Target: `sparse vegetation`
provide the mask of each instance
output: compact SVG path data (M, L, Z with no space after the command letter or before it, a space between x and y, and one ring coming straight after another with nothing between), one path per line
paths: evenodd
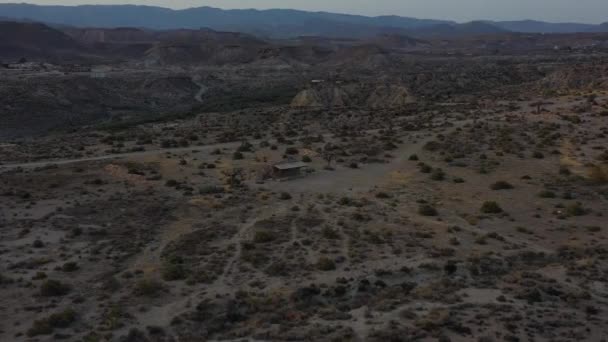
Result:
M28 35L4 27L15 42L1 54L25 48L28 65L12 65L19 57L7 56L0 65L0 161L0 174L1 340L130 341L234 340L389 341L415 340L588 341L608 336L605 294L608 199L608 81L602 33L512 34L483 27L485 34L473 38L464 31L476 31L481 23L445 25L446 36L421 34L414 39L395 33L376 35L375 29L339 31L371 35L365 38L306 37L282 39L208 30L160 30L48 27L44 33L61 38L67 48L53 52L51 41L27 48L39 25L32 23L8 23L0 21L0 25L27 25ZM98 79L98 68L112 70Z
M427 204L423 204L419 206L418 213L423 216L436 216L438 215L438 211L433 207Z
M268 243L273 241L277 239L277 237L275 233L267 230L256 231L255 233L253 241L256 243L261 244Z
M503 209L501 208L497 202L491 201L486 201L488 202L484 202L481 208L481 212L483 213L490 214L495 214L502 213Z
M336 268L334 261L326 257L321 257L317 262L317 268L322 271L328 271L335 270Z
M134 295L144 297L154 297L158 296L163 289L163 287L161 283L155 280L151 279L142 279L137 281L134 287L133 292Z
M33 337L41 335L49 335L53 333L55 329L61 329L69 327L76 319L76 314L74 310L70 309L66 309L62 311L55 313L44 319L40 320L35 320L32 325L27 331L27 337Z
M489 187L493 190L509 190L514 188L514 186L509 183L505 181L499 181L494 183Z
M49 279L42 283L40 287L40 295L46 297L54 297L63 296L69 293L71 289L69 285L63 283L57 280Z

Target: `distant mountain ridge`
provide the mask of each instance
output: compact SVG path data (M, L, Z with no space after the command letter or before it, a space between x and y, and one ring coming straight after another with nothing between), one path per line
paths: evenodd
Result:
M283 38L307 35L332 36L351 36L355 37L370 36L385 33L404 33L404 30L451 22L391 16L371 17L321 12L310 12L286 9L262 10L245 9L241 10L225 10L209 7L192 8L183 10L174 10L160 7L125 5L42 6L25 4L0 4L0 16L19 20L24 19L48 23L81 27L137 27L162 30L171 29L197 29L204 27L224 31L237 31L275 38Z
M300 36L318 36L352 38L372 37L384 34L405 34L423 36L443 36L489 34L509 31L539 33L607 32L608 25L598 25L567 23L549 23L531 20L498 22L490 21L477 21L461 24L452 21L424 19L396 16L383 16L373 17L323 12L311 12L287 9L258 10L250 9L225 10L211 7L202 7L179 10L151 6L119 5L45 6L26 4L9 3L0 5L0 17L16 20L27 20L59 25L106 28L123 27L135 27L159 30L208 28L221 31L237 31L272 38L290 38Z
M602 26L607 24L598 25L575 23L550 23L541 21L529 20L522 20L520 21L504 21L500 22L486 21L488 23L512 32L533 33L564 33L587 32L606 32L606 27L602 28Z

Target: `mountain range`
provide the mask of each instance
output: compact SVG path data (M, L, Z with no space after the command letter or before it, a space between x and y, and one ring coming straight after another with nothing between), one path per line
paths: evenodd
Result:
M572 23L552 23L528 20L520 21L475 21L467 23L395 16L383 16L373 17L322 12L313 12L285 9L259 10L249 9L227 10L209 7L202 7L179 10L149 6L119 5L45 6L27 4L10 4L0 4L0 18L41 22L54 25L107 28L112 27L134 27L159 30L208 28L221 31L237 31L269 38L288 38L300 36L317 36L354 38L371 37L383 34L405 34L418 37L487 34L506 32L545 33L608 32L608 23L599 25Z

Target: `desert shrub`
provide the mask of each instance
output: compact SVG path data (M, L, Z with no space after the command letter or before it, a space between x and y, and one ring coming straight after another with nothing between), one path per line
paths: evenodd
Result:
M279 197L279 199L284 200L288 200L292 199L291 193L290 195L288 192L282 192Z
M396 149L398 147L392 142L388 141L384 143L383 148L384 150L388 151Z
M359 222L364 222L372 220L370 219L372 218L368 215L364 213L358 211L352 214L352 219Z
M445 179L445 174L443 170L439 168L432 170L432 172L430 178L433 180L437 181L441 181Z
M40 280L45 279L47 278L47 274L45 272L39 271L32 277L32 280Z
M457 177L453 179L453 182L456 183L460 184L465 182L465 180L464 179L460 177Z
M224 192L225 190L223 187L219 186L207 185L209 186L206 186L199 188L199 192L201 195L212 194L219 194Z
M285 154L290 155L295 155L299 154L299 150L297 148L293 147L289 147L285 149Z
M582 119L578 116L572 115L561 115L561 119L562 119L565 121L567 121L573 124L578 124L582 123Z
M419 159L419 157L415 154L411 155L409 157L410 162L411 161L418 161Z
M63 272L74 272L78 270L79 268L78 264L75 262L68 262L64 264L63 264L61 269L62 269Z
M161 147L164 148L173 148L178 146L178 142L172 139L166 139L161 142Z
M561 166L559 169L559 174L562 175L567 176L571 175L571 171L565 166Z
M484 202L481 208L481 212L483 213L490 214L494 214L503 212L503 210L499 205L497 202L491 201L488 201Z
M237 151L233 153L233 160L240 160L244 159L244 156L242 152Z
M383 199L387 199L392 197L387 193L383 192L379 192L376 194L376 198Z
M276 233L266 230L259 230L261 231L257 231L254 235L253 242L256 243L262 244L271 242L277 239Z
M427 143L426 143L423 148L428 151L434 152L438 151L441 147L441 143L440 143L436 141L431 141Z
M273 263L265 269L265 273L269 275L270 276L288 276L291 268L288 264L283 261L280 260Z
M340 238L340 234L336 230L331 228L332 227L325 226L322 231L322 234L324 238L332 240L336 240Z
M188 274L188 272L186 268L181 260L173 260L165 262L163 266L161 273L162 277L165 281L173 281L182 280L186 278Z
M607 171L596 165L593 165L589 167L588 172L588 178L591 183L597 185L605 184L608 183L608 171Z
M165 186L170 187L175 187L179 184L176 180L170 179L165 182Z
M521 233L528 234L532 234L532 232L528 229L524 227L520 226L516 227L516 230Z
M28 337L32 337L40 335L48 335L52 333L56 328L66 328L70 326L76 319L76 313L71 309L66 309L66 310L53 314L46 318L41 320L35 320L30 328L28 329L26 333Z
M12 279L4 275L0 274L0 285L12 283Z
M42 320L35 320L32 325L27 331L26 333L28 337L33 337L41 335L50 335L53 331L54 330L48 321L48 320L44 319Z
M302 160L302 162L308 163L312 162L312 160L308 155L304 155L301 160Z
M489 187L493 190L505 190L512 189L515 187L509 183L505 181L499 181L494 183Z
M125 165L129 174L140 175L145 175L145 171L143 165L133 162L127 162L126 165Z
M566 215L571 216L582 216L586 214L587 212L582 206L580 203L575 203L568 206L565 211Z
M487 236L483 235L484 236L479 236L473 241L477 244L482 245L486 245L487 243Z
M351 199L347 197L342 197L338 202L338 204L342 206L347 206L355 204L353 203L355 202Z
M574 198L574 197L572 193L570 192L564 192L562 196L562 199L569 200L575 199Z
M142 279L137 281L134 287L133 292L136 296L149 297L154 297L158 295L163 288L162 284L155 280L151 279Z
M125 326L125 320L131 317L129 313L125 309L123 305L118 304L114 303L110 303L103 311L100 318L101 318L100 327L104 330L110 331L114 330L119 329Z
M328 271L335 270L336 266L334 261L326 257L320 257L316 265L319 270L324 271Z
M539 151L535 151L534 153L533 151L532 157L536 159L542 159L544 158L544 154L543 153Z
M420 163L419 166L420 172L425 173L432 173L430 172L434 169L428 165L424 163Z
M158 326L147 326L146 329L150 335L164 335L165 331L162 327Z
M542 190L538 195L539 197L544 198L556 198L556 194L552 191L548 190Z
M60 312L52 314L48 319L52 327L57 328L65 328L67 327L76 320L76 312L71 309L66 309Z
M437 210L433 207L427 204L421 204L419 207L418 212L420 215L425 216L437 216L438 214Z
M51 297L64 296L70 292L70 286L59 281L49 279L43 283L40 287L40 296Z
M359 167L358 163L354 162L351 162L349 165L349 167L353 169L357 169Z
M237 149L238 152L251 152L253 147L253 145L248 142L244 141L246 142L242 142L240 146Z

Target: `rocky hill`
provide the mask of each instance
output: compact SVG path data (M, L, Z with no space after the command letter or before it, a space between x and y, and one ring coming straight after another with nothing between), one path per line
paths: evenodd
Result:
M554 90L555 91L568 91L579 90L589 91L604 90L608 89L608 67L602 64L596 65L575 65L562 68L551 73L537 83L537 87L538 91Z
M148 43L152 43L157 40L155 31L146 30L135 28L87 28L65 27L61 30L81 43L90 45L99 44L127 44Z
M323 81L299 92L291 102L291 106L295 108L312 107L332 108L343 107L352 107L354 106L372 108L399 108L416 101L410 92L404 85L383 83L377 84L362 84L356 83L344 84L340 82L325 82Z
M9 59L44 57L59 57L63 54L79 52L84 52L84 48L72 38L60 31L43 24L35 23L0 21L0 58Z

